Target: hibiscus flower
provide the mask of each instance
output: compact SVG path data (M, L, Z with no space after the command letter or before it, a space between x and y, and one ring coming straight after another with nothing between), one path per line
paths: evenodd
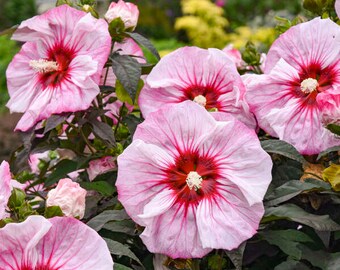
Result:
M262 200L270 182L272 162L269 156L261 147L255 132L231 116L225 116L223 121L217 121L201 106L191 101L185 101L175 105L168 105L154 113L150 113L144 122L138 126L132 143L118 158L118 177L116 183L120 201L133 220L146 228L140 237L151 252L164 254L174 258L183 258L202 257L213 249L233 249L255 234L264 211Z
M66 5L62 5L51 10L42 15L36 16L21 23L18 29L11 38L15 40L26 42L10 64L6 72L10 99L7 105L11 112L23 112L24 114L16 126L16 130L26 131L38 122L47 118L53 114L86 110L99 92L98 84L103 67L110 52L111 40L106 21L101 19L95 19L91 14L79 11Z

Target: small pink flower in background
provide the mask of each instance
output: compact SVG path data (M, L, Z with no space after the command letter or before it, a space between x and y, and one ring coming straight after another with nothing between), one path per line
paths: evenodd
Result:
M93 18L90 14L77 10L66 5L62 5L51 10L40 16L36 16L21 23L18 29L11 38L15 40L26 42L10 64L6 73L10 99L7 105L12 112L23 112L24 114L16 126L16 130L27 131L36 123L47 118L53 114L86 110L99 92L98 84L103 67L110 52L111 38L105 20Z
M118 18L122 18L120 19L124 22L125 28L131 31L133 31L134 30L137 24L139 15L139 11L137 6L132 3L126 2L122 0L119 0L118 3L112 2L109 7L109 8L104 17L109 23L115 19Z
M41 216L30 216L24 222L7 224L4 228L0 229L0 270L17 269L66 269L89 270L113 270L113 262L107 246L104 240L92 229L81 222L73 218L63 217L55 217L50 219L46 219Z
M43 160L48 161L50 159L49 156L49 151L46 151L46 152L31 154L29 158L29 163L32 173L39 173L40 170L38 166L39 166L40 161Z
M150 113L156 111L169 104L176 104L190 99L209 110L232 114L236 118L252 128L256 128L256 122L254 117L249 111L248 105L244 98L245 92L245 88L243 83L233 61L222 51L215 49L210 49L206 50L195 47L184 47L173 52L162 58L158 64L153 69L146 79L146 83L139 96L139 105L144 117L147 118Z
M12 179L8 162L4 161L3 160L0 166L0 219L2 219L8 216L6 212L6 211L8 200L11 194L11 179Z
M339 45L340 33L340 27L329 19L316 18L311 21L292 27L275 41L268 53L264 70L265 75L245 75L244 80L247 87L246 97L252 111L257 118L260 127L270 134L295 146L300 153L308 155L316 154L328 148L339 144L339 140L323 126L322 119L323 111L328 110L330 115L335 115L340 105L340 49ZM326 108L325 103L329 103Z
M340 17L340 0L336 0L335 3L335 10L338 17L339 19Z
M71 179L66 178L59 180L57 187L49 191L47 196L46 205L47 207L52 206L59 206L65 216L72 217L76 217L80 219L84 218L85 208L85 204L86 190L80 187L79 183L73 182Z
M89 176L89 180L92 181L97 175L102 174L116 168L115 159L115 158L111 156L107 156L99 159L89 161L89 167L87 170L87 172Z
M222 51L226 53L230 59L234 62L237 68L244 68L246 65L247 64L243 61L242 56L239 50L234 48L232 44L230 44L226 46Z
M220 7L224 7L226 3L226 0L216 0L215 3L216 5Z
M120 201L133 220L146 228L140 236L150 252L164 254L174 258L183 258L202 257L213 249L234 249L255 234L264 211L262 200L271 180L272 163L268 154L263 151L255 132L230 115L228 120L218 122L201 106L189 100L178 104L165 106L155 113L150 113L144 122L138 126L131 145L118 158L118 176L116 184Z

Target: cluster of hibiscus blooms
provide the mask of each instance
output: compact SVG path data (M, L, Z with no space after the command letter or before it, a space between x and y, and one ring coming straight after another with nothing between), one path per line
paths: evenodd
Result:
M330 123L338 123L340 119L340 26L328 19L317 18L292 27L274 42L263 64L263 75L249 74L239 75L235 58L230 56L230 51L192 47L181 48L162 58L147 77L143 79L145 84L139 95L138 104L145 121L137 127L132 142L118 158L118 174L116 185L120 201L131 218L145 229L140 236L150 252L168 255L173 258L201 258L213 249L232 250L255 234L264 213L263 198L271 181L272 160L262 148L256 133L260 128L270 135L290 143L303 155L314 155L330 147L340 145L340 141L324 126ZM7 77L10 99L7 105L11 111L24 113L15 130L26 131L40 125L54 114L87 110L100 91L99 85L115 86L116 80L111 68L104 66L112 50L123 54L134 55L141 64L145 62L142 51L133 40L127 39L113 44L107 24L119 17L129 31L134 30L138 17L138 10L135 5L121 1L111 4L104 20L95 18L90 14L65 5L54 8L44 14L22 22L12 38L25 43L8 67ZM74 217L83 218L86 192L70 179L61 179L56 188L48 192L46 206L60 205L65 216L48 219L34 214L21 223L10 223L0 229L0 269L112 269L113 263L105 242L97 233ZM0 219L7 217L6 207L12 190L20 185L11 178L8 164L4 161L1 166ZM117 101L106 108L109 114L116 115L122 102Z

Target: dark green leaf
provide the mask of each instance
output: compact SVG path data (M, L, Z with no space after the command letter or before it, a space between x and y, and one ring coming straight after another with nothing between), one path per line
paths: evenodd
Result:
M318 160L322 157L331 152L338 151L340 151L340 146L335 146L330 148L329 148L322 152L318 155L317 160Z
M306 266L306 265L301 262L293 260L286 260L288 261L283 262L279 265L274 268L274 270L310 270L310 268Z
M242 268L243 256L246 245L246 242L243 242L238 248L230 251L225 251L227 255L234 265L236 269L237 270L241 270Z
M115 146L116 144L114 133L112 129L108 124L101 122L96 119L91 119L90 122L93 128L93 133L94 131L95 135L108 142L110 145Z
M99 231L107 222L112 221L129 219L129 217L124 210L107 210L92 218L89 222L88 220L87 225L94 229L94 230Z
M100 87L100 92L105 93L111 93L115 91L115 88L111 86L102 86L104 85L98 87Z
M126 256L134 260L140 264L141 266L142 264L136 255L126 246L119 242L112 240L113 239L104 238L108 246L110 253L114 255L122 256Z
M134 235L136 234L135 230L136 230L134 221L129 220L121 220L123 221L119 221L109 222L104 225L103 228L110 231L124 233L130 235Z
M55 166L56 169L49 175L45 183L46 186L49 186L55 183L61 179L67 177L67 174L75 171L79 169L78 166L77 162L68 159L64 159L59 162Z
M119 264L115 262L114 265L114 269L117 270L133 270L133 269L121 264Z
M121 55L116 53L111 56L112 64L113 71L119 81L128 93L132 100L135 100L138 88L138 84L140 79L141 73L141 67L137 60L129 56L125 55Z
M336 253L328 253L322 250L315 251L310 249L305 246L302 246L301 248L303 252L302 253L302 259L306 260L312 264L313 266L318 267L324 270L339 270L340 260L340 252Z
M330 124L325 127L333 133L337 135L340 135L340 126L335 124Z
M340 225L335 222L327 215L317 215L311 214L305 211L301 208L293 204L287 204L276 207L270 207L266 209L265 213L265 217L262 222L266 222L266 217L270 218L271 216L278 217L291 220L311 227L317 230L324 231L333 231L340 230Z
M271 183L274 186L279 186L291 180L293 180L300 179L303 174L304 173L303 168L301 163L294 160L287 159L289 160L281 161L274 161L272 172L273 179Z
M134 101L132 100L130 95L119 81L116 82L116 93L117 97L120 101L125 102L131 105L138 104L138 99L140 92L144 85L144 84L143 80L139 80L138 84L138 88L135 96L135 100Z
M97 181L93 182L81 182L80 185L87 190L93 190L97 191L104 196L111 196L115 191L116 190L114 186L110 185L108 182L104 181Z
M287 230L264 231L259 234L267 241L267 242L278 247L286 254L290 256L295 259L300 260L301 258L302 252L298 247L299 243L312 242L314 241L309 237L309 236L302 232L295 230L289 229Z
M264 140L266 141L261 141L261 145L264 150L269 153L273 153L281 155L297 161L301 163L305 163L305 161L302 155L291 145L284 141L280 140Z
M63 216L63 213L60 207L58 206L49 206L51 207L46 207L44 215L47 218L51 218L57 216Z
M272 193L266 195L265 200L268 202L264 203L268 206L272 206L277 205L283 202L287 201L303 192L303 191L314 190L330 190L331 188L329 184L325 182L313 179L306 179L306 181L292 180L280 186L272 191Z
M160 56L157 50L148 39L143 36L139 34L134 32L135 33L127 33L129 36L139 44L143 46L149 50L157 59L158 61L160 58Z
M46 121L45 129L44 130L44 134L53 129L64 122L67 119L68 115L51 115Z

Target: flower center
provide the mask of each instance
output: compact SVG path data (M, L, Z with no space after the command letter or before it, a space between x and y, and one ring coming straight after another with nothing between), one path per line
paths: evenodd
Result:
M194 189L196 191L202 187L201 183L202 183L203 180L201 176L195 171L192 171L187 175L186 182L190 190Z
M300 87L301 91L308 94L316 90L318 86L319 85L317 80L312 78L309 78L302 81Z
M206 106L207 100L203 95L199 95L197 96L192 100L195 102L200 105L204 107Z
M58 63L55 61L49 61L44 59L40 59L38 60L31 60L29 63L29 64L36 72L41 73L43 74L48 73L55 71L58 71L59 67Z

